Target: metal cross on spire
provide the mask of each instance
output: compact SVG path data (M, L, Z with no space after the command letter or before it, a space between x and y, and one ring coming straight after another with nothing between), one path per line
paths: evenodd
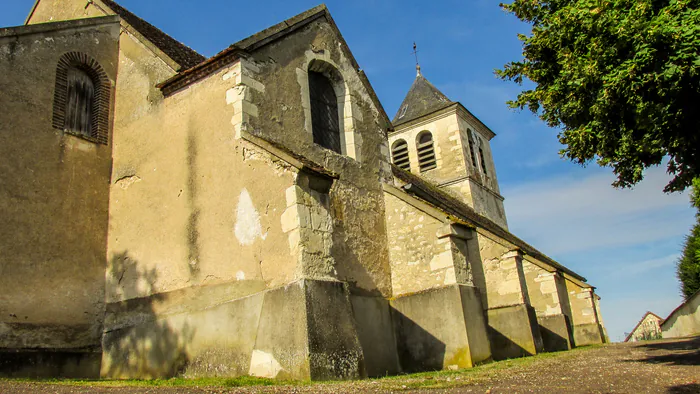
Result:
M414 41L413 46L413 54L415 55L416 61L416 67L418 77L420 74L421 76L420 64L419 66L418 54L417 45Z

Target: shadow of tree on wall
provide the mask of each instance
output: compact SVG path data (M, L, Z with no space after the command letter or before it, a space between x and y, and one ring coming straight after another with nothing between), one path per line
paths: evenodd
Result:
M189 364L187 348L194 335L194 330L183 315L164 316L157 307L167 301L167 294L153 294L158 275L157 269L145 269L125 251L112 257L109 263L106 280L106 293L112 297L126 299L126 301L108 303L106 307L105 328L102 343L103 351L101 375L108 378L163 378L176 376L182 374Z
M645 358L637 360L629 360L632 361L638 361L658 364L689 365L691 366L700 365L700 337L696 337L670 342L657 342L641 344L636 346L638 348L645 348L651 350Z

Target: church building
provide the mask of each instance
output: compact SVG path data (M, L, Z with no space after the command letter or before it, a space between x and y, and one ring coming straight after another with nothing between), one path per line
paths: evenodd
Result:
M111 0L37 0L23 26L0 28L0 270L0 376L139 378L238 376L243 375L302 380L353 379L399 373L471 367L480 363L607 342L596 289L583 278L510 232L489 143L497 135L460 103L451 101L425 78L420 69L395 117L390 120L324 4L235 43L208 59Z

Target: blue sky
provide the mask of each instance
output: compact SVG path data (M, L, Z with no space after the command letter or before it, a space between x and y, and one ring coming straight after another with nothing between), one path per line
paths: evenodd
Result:
M507 108L505 101L515 97L520 87L494 78L493 70L521 56L521 46L515 34L528 32L529 28L501 10L493 0L453 0L431 1L397 0L328 0L327 5L360 65L365 71L390 117L394 115L415 76L415 64L412 52L413 41L417 42L423 75L454 101L460 101L496 133L492 146L511 231L590 280L602 298L603 316L612 340L623 340L623 332L631 330L647 309L664 317L681 302L674 268L685 236L694 221L694 211L690 209L687 194L666 195L660 191L669 179L662 168L650 169L645 181L633 190L615 190L609 184L614 180L609 170L592 165L583 168L559 158L557 131L547 127L530 113L518 113ZM297 0L245 2L226 0L193 1L189 0L120 0L120 4L206 56L211 56L236 41L314 6L319 2ZM0 9L0 26L13 26L22 24L34 1L30 0L4 1Z

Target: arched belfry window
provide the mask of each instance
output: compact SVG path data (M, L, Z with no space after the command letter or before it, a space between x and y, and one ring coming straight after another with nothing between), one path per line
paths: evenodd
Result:
M83 53L71 52L62 56L57 66L53 111L53 127L98 143L107 144L108 138L110 82L102 67L93 59Z
M322 73L310 70L308 74L313 138L314 143L341 154L341 131L338 107L338 99L331 80Z
M474 168L477 169L477 162L476 158L475 147L474 138L472 133L473 133L471 129L468 129L468 135L469 153L471 158L471 162Z
M409 158L408 145L406 141L402 139L399 139L393 144L392 149L392 153L393 163L400 168L407 171L410 171L410 162Z
M432 134L427 131L425 131L418 135L417 142L417 148L419 167L421 172L427 171L433 169L437 167Z
M480 161L481 163L482 171L484 175L488 175L487 168L484 156L483 150L480 146L479 148Z

